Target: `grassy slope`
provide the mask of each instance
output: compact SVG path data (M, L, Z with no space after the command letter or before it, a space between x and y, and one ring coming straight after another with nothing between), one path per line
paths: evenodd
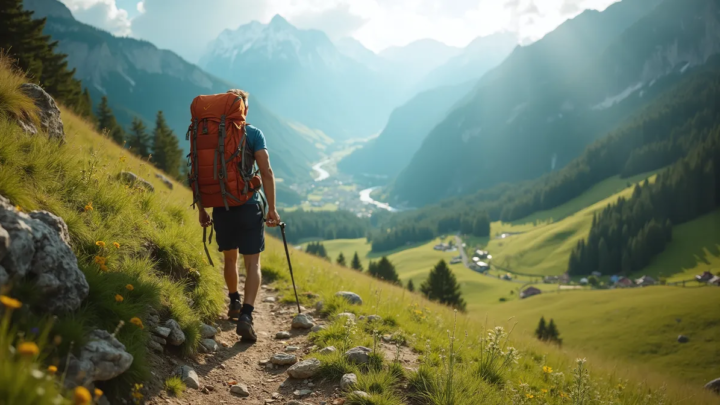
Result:
M515 222L522 228L510 227L506 231L512 232L525 232L505 239L491 239L486 248L494 255L493 263L499 267L526 274L549 275L557 275L565 272L570 253L579 240L586 237L591 227L593 215L622 196L629 197L632 193L632 187L624 187L627 181L620 182L616 177L600 183L577 198L552 210L536 213L526 219ZM558 222L539 223L552 218L563 218ZM621 183L622 191L612 194ZM583 204L596 201L582 209L578 210ZM637 176L634 180L639 181L648 176ZM537 223L534 227L528 229L528 224ZM598 201L602 196L608 196ZM655 178L650 176L651 181Z
M607 360L617 360L624 363L644 364L679 379L685 379L697 384L702 384L720 375L720 320L717 316L717 309L720 305L720 289L707 287L701 288L654 287L639 289L582 291L545 294L479 311L479 318L486 313L491 319L502 320L512 316L519 322L518 331L528 336L532 334L541 316L555 319L566 347L602 355ZM680 344L675 340L680 333L690 337L690 343Z
M197 266L205 280L215 280L209 285L219 294L219 272L207 272L208 267L202 265L200 237L193 213L184 205L176 207L173 203L191 200L189 191L178 187L170 192L156 180L150 167L128 155L122 164L120 157L126 155L119 147L91 132L86 124L66 113L65 118L68 140L65 153L60 158L68 164L81 165L88 161L92 150L96 154L101 172L92 188L67 190L69 184L61 180L56 184L37 181L31 187L17 188L10 185L11 173L3 173L0 190L8 192L13 200L29 209L44 207L55 211L67 220L74 238L83 249L77 249L83 264L94 254L94 241L100 238L108 240L118 238L124 246L137 248L144 233L127 227L131 224L144 231L146 225L165 235L167 243L179 243L176 253L188 255L188 261ZM452 312L447 308L427 302L417 295L377 281L351 270L343 269L296 251L291 251L299 289L319 293L335 312L347 310L363 314L378 313L399 326L382 326L383 330L391 329L408 336L410 346L420 350L427 344L437 353L448 344L446 330L452 328ZM549 364L568 375L573 364L572 356L518 335L514 343L523 350L524 356L519 366L506 377L514 381L521 380L530 383L536 394L545 384L540 369L542 365ZM617 377L630 378L632 384L623 395L623 403L639 403L636 395L647 390L636 384L648 382L654 391L667 379L648 370L634 371L594 361L593 378L603 393L609 393L618 381ZM137 203L140 209L118 210L114 216L105 203L111 208L115 198L120 198L125 189L113 181L110 175L124 168L132 170L153 183L158 191L154 196L133 195L130 201ZM269 237L263 261L263 272L285 275L286 265L281 242ZM97 277L115 278L123 275L138 278L137 283L158 284L146 267L136 272L123 264L106 274L94 273ZM366 304L361 307L350 307L331 298L334 292L343 289L353 290L365 298ZM458 334L467 333L472 339L483 334L484 324L464 316L458 316ZM411 249L399 253L397 259L401 273L410 275L418 259ZM671 399L687 398L688 392L697 393L696 388L669 380L668 393ZM484 398L490 403L505 403L507 399L493 386L483 385ZM91 198L95 207L93 221L87 223L77 209ZM103 290L108 279L92 278L91 283L93 291ZM418 254L428 255L435 262L433 255L451 256L418 246ZM182 302L169 302L163 298L161 302L177 310L184 308ZM700 392L695 403L711 403L712 399ZM179 217L181 221L170 221L164 217L169 210ZM200 313L210 315L219 308L211 306ZM281 280L281 287L289 297L288 283ZM64 188L69 202L59 198ZM38 140L29 142L37 146L46 141ZM359 342L370 344L366 335ZM417 316L417 311L423 312L422 318ZM97 305L106 306L103 300Z

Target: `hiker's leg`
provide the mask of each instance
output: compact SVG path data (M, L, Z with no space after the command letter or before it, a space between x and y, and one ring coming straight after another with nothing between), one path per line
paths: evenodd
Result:
M238 250L234 249L230 250L223 251L224 259L224 276L228 290L230 294L236 293L238 290L238 277L237 268Z
M261 283L260 254L247 255L243 255L244 263L246 272L246 276L243 301L244 304L248 304L254 306L255 301L259 291Z

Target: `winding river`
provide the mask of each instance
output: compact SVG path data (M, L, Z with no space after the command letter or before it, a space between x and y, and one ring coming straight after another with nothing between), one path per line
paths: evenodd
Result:
M371 193L379 187L370 187L372 188L365 189L360 192L360 200L364 203L369 204L373 204L379 208L384 209L391 212L398 212L398 209L391 207L389 204L381 202L375 200L371 197Z
M331 159L326 159L312 166L312 169L316 171L318 173L318 177L314 179L317 182L325 180L330 177L330 173L326 170L321 167L326 164L331 162Z

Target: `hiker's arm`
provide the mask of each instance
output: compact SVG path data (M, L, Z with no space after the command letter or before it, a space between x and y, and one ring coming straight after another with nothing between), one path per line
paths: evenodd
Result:
M264 149L255 152L255 158L260 170L264 192L268 202L268 210L267 225L271 227L277 226L280 222L280 218L276 208L275 180L273 171L270 164L268 150Z

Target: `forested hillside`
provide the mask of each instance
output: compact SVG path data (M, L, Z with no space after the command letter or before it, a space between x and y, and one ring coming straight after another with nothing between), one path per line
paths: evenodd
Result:
M406 169L399 175L391 190L391 202L420 206L451 195L466 194L504 182L516 182L535 178L564 166L578 156L588 144L610 131L657 96L656 82L667 75L704 62L710 54L718 52L716 29L719 10L712 0L668 0L655 8L660 1L625 1L612 4L602 13L588 11L565 23L536 43L516 49L506 61L483 77L473 95L452 111L429 135ZM706 27L683 31L682 27L691 25ZM435 184L433 192L427 192L426 184ZM655 30L654 26L662 26L664 31Z
M389 218L386 226L392 229L391 233L408 234L403 228L429 228L432 236L466 228L487 211L491 220L516 221L538 211L554 208L578 196L598 182L616 175L626 177L662 168L682 159L683 163L696 168L696 159L701 159L704 166L710 157L700 157L700 151L706 151L714 144L710 141L720 122L720 89L720 57L710 58L706 65L687 70L683 76L671 77L657 82L658 89L667 88L657 99L620 127L587 148L581 156L559 171L532 182L522 184L497 186L487 190L482 190L471 196L447 200L437 204ZM691 204L684 209L694 212L686 220L707 212L707 208L700 209ZM430 239L424 235L403 240L399 238L397 243ZM667 192L670 183L662 175L658 181ZM655 220L664 228L667 214ZM673 207L685 207L686 201L678 202ZM690 198L686 192L676 198ZM671 177L686 176L677 174L677 168ZM628 235L634 237L640 230L636 230ZM693 188L693 196L702 192ZM682 187L693 187L691 181ZM706 184L711 184L709 178L705 178Z

